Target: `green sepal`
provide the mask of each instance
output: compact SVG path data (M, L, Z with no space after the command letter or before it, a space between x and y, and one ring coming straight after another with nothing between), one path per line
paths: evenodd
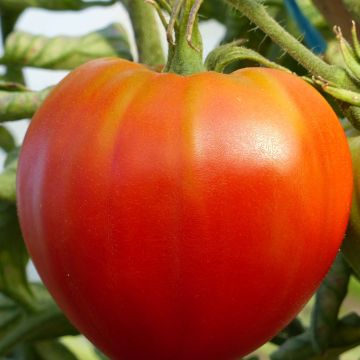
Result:
M357 33L357 29L355 21L353 21L352 24L351 32L352 40L353 45L355 53L358 59L360 60L360 42Z
M205 61L205 66L207 70L212 71L223 72L227 66L235 62L242 60L249 60L255 62L264 66L285 71L290 72L288 69L267 59L255 51L244 47L238 46L238 42L234 42L229 44L223 45L210 52Z
M345 65L346 65L346 69L348 72L355 80L360 81L360 66L359 59L355 52L351 46L346 40L343 36L341 31L339 27L335 27L334 30L336 32L339 43L341 53L343 57Z
M357 92L350 90L338 87L334 84L324 80L320 78L313 77L313 82L318 85L321 86L322 90L336 99L346 103L357 107L360 106L360 92Z
M132 60L129 42L125 31L120 24L112 24L104 29L81 36L77 37L61 36L51 38L39 35L35 35L20 31L17 31L10 34L6 41L4 54L0 61L4 64L60 70L71 70L84 63L91 60L102 57L119 57Z

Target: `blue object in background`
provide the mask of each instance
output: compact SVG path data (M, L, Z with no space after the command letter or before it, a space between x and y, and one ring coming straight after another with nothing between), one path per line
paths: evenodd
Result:
M300 8L296 2L296 0L285 0L285 3L287 10L292 17L296 23L298 27L303 34L305 43L314 53L319 54L323 54L326 50L327 45L325 40L319 31L312 25L308 19L302 12Z

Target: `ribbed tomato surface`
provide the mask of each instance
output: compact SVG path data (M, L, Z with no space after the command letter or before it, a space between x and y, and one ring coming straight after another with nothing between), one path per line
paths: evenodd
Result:
M72 322L113 360L228 360L246 354L273 336L290 321L310 297L331 265L342 240L349 212L352 186L351 161L345 137L332 109L314 89L299 78L281 71L259 68L247 68L228 75L206 72L188 76L155 73L140 65L117 59L105 59L91 62L75 70L57 86L33 119L21 152L18 176L18 207L23 233L34 262L46 286Z

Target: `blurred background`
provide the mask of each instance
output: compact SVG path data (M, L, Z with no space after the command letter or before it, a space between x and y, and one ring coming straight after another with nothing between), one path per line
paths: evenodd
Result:
M107 7L94 7L79 11L48 11L40 9L27 9L21 16L16 26L16 30L21 30L35 34L48 36L65 35L82 35L105 27L110 24L118 22L122 24L130 36L130 40L133 41L132 35L132 30L128 16L120 4ZM27 85L30 89L39 90L58 83L67 73L66 71L46 70L30 68L25 68L24 73ZM221 24L213 20L201 22L201 26L204 42L204 56L217 45L224 36L225 30ZM360 313L360 288L357 282L352 281L350 287L350 294L345 301L342 311L344 314L354 310ZM17 143L20 145L27 129L29 119L20 121L5 123L14 133ZM94 354L89 351L86 342L83 338L74 339L70 337L64 340L70 347L81 349L85 355L84 360L88 360L95 359ZM351 360L360 359L360 349L357 348L341 356L341 360ZM275 346L267 344L256 353L263 359L267 359L269 351L273 350ZM301 316L305 324L309 324L311 305L304 309ZM38 279L37 274L31 263L28 270L32 279ZM2 164L6 154L0 151L0 164ZM164 48L166 48L165 35L163 39Z

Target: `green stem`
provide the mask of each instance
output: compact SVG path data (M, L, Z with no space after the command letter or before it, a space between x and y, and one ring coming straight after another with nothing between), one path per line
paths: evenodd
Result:
M184 7L183 5L179 26L176 30L176 44L169 44L169 51L168 62L164 71L185 75L189 75L194 73L201 72L205 70L202 57L202 40L198 25L198 19L195 20L192 31L191 44L186 37L189 35L188 30L189 19L192 8L197 0L185 0Z
M225 1L238 10L247 17L269 36L270 38L288 53L311 73L315 76L319 76L340 86L345 86L351 89L356 89L355 85L344 69L334 65L329 65L303 45L298 41L271 17L267 12L264 6L256 0L227 0Z
M151 5L144 3L144 0L122 0L122 2L128 11L133 27L138 52L139 62L147 65L154 66L164 64L165 60L161 43L160 33L156 19L154 10Z

